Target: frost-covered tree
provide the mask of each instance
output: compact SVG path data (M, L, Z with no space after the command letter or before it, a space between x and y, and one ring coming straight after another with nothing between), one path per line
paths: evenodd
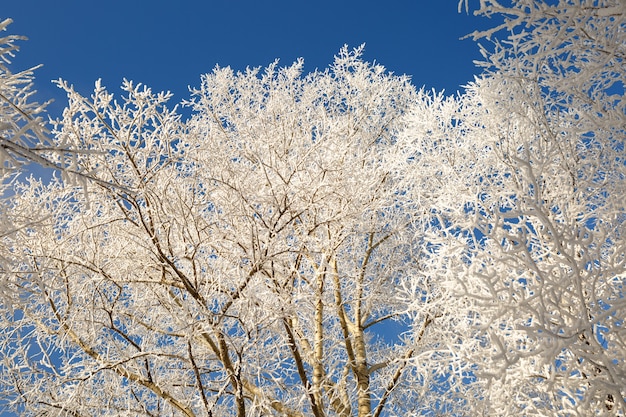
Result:
M25 415L193 415L384 416L443 412L472 415L477 383L459 350L475 350L467 330L464 300L451 298L449 287L435 275L445 262L424 239L429 228L438 227L429 212L440 185L426 180L433 173L423 170L420 188L405 183L406 174L418 165L413 151L398 141L408 109L419 105L425 119L437 123L441 112L455 110L443 98L416 92L406 78L387 74L383 67L362 62L359 51L343 49L328 70L303 76L301 60L286 68L251 69L239 74L221 67L205 77L189 103L195 114L186 122L165 106L169 96L125 82L125 98L118 102L98 83L91 98L82 97L63 82L70 104L52 132L59 143L80 143L75 169L94 173L98 181L69 185L56 180L47 185L34 180L20 185L11 210L19 214L39 206L47 220L11 236L13 304L2 306L0 402Z
M12 72L8 66L17 49L16 41L26 39L15 35L0 37L0 168L3 176L13 172L16 167L29 160L37 160L41 158L36 150L30 149L45 142L43 133L44 127L41 117L44 107L31 99L35 92L32 87L34 68L16 73ZM0 31L5 31L12 21L8 18L0 22Z
M236 73L225 67L205 76L189 102L194 114L187 122L165 106L170 96L124 82L125 97L119 102L98 83L91 98L83 97L62 81L70 102L54 129L52 147L74 151L36 153L74 175L45 184L34 179L18 184L9 209L14 217L40 220L3 238L5 286L0 329L0 406L28 415L286 415L290 416L493 415L556 416L625 415L626 382L624 329L625 227L625 3L617 0L505 1L480 0L477 13L501 19L494 29L472 34L485 42L483 72L458 98L415 91L408 81L360 60L360 51L342 50L329 70L302 75L302 63Z
M25 38L16 35L0 36L0 301L8 290L4 284L6 271L5 252L10 249L5 244L5 238L26 225L32 224L38 220L37 209L33 208L30 213L25 213L25 217L15 216L8 206L7 196L13 193L10 189L23 164L35 161L49 165L47 160L41 154L45 143L44 126L42 116L44 105L37 104L33 99L33 69L13 73L9 66L18 48L16 42ZM7 19L0 21L0 32L6 31L12 20Z
M7 200L14 192L11 185L19 174L25 171L24 166L28 165L54 169L66 179L97 182L97 178L91 176L86 172L80 171L75 164L77 148L70 142L52 142L44 120L46 103L40 104L34 98L36 92L33 87L35 68L16 72L11 71L12 61L18 48L17 42L27 38L15 35L0 36L0 304L4 302L3 297L8 290L5 278L10 269L7 265L11 256L5 253L14 249L4 239L18 230L35 225L45 214L40 213L39 207L33 206L29 210L18 213L12 210ZM6 19L0 21L0 32L6 31L12 20ZM102 186L111 186L102 182Z
M476 38L495 37L493 48L485 48L485 73L469 86L459 103L458 117L419 139L434 145L427 158L442 165L439 176L444 184L464 184L451 189L457 204L437 208L447 224L432 241L440 241L440 255L456 257L456 267L445 272L459 276L458 295L474 303L475 313L472 317L484 344L475 356L476 376L490 381L483 405L488 415L625 415L626 347L624 282L626 278L624 230L625 226L625 164L626 114L624 91L626 72L626 4L616 1L577 1L542 2L521 0L507 2L481 1L478 13L503 18L501 27L475 34ZM414 129L422 123L418 114Z

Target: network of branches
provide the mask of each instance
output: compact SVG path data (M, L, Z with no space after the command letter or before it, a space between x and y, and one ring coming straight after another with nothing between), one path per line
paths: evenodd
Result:
M98 82L88 98L63 81L56 82L68 97L63 117L45 122L45 105L35 103L33 70L11 72L19 36L0 37L0 389L0 414L35 416L342 416L376 417L401 415L500 416L624 416L626 412L626 241L626 103L626 2L622 0L480 0L474 13L500 19L493 29L471 33L485 56L475 80L454 97L415 89L409 79L362 60L362 47L341 49L328 69L304 74L302 61L237 72L219 67L204 77L185 103L193 114L186 120L168 103L172 96L126 80L117 98ZM17 176L32 164L56 171L52 178ZM471 2L460 0L459 9L472 10ZM3 32L12 21L0 22Z

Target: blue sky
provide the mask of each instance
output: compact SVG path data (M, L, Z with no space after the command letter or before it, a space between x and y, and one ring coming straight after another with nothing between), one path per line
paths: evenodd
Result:
M55 98L55 102L49 109L53 115L59 115L66 98L49 80L62 78L73 84L82 94L89 94L96 79L101 78L110 90L117 92L123 78L148 85L155 91L169 90L175 94L174 103L189 97L188 86L198 86L201 74L209 72L218 64L240 70L248 66L265 66L277 58L286 66L299 57L304 57L306 72L327 67L342 45L356 46L366 43L364 59L381 63L394 73L411 75L415 86L455 93L478 72L472 61L480 58L477 45L471 40L459 40L463 36L492 22L457 10L457 0L390 0L382 1L360 0L279 1L143 0L7 0L0 10L0 18L12 18L15 22L9 27L10 33L25 35L30 40L21 43L21 50L13 62L13 71L44 63L36 73L39 99Z

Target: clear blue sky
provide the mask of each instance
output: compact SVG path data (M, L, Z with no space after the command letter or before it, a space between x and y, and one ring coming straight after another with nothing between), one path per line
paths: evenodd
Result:
M379 62L395 73L411 75L415 85L455 93L478 72L472 61L480 58L477 45L473 41L459 39L478 27L494 23L457 10L457 0L395 0L377 1L365 0L273 1L251 0L229 1L194 0L165 1L161 0L5 0L0 12L0 18L12 18L15 22L9 27L10 33L25 35L30 40L21 44L21 50L14 60L13 71L41 63L45 66L36 72L39 99L53 97L56 102L49 110L55 116L65 103L64 95L49 82L60 77L73 84L82 94L89 94L96 79L101 78L110 90L117 92L123 78L143 83L158 91L169 90L175 94L175 103L188 97L188 86L198 86L201 74L209 72L218 64L240 70L248 66L265 66L278 57L285 66L299 57L305 58L305 71L326 68L342 45L356 46L366 42L365 60Z

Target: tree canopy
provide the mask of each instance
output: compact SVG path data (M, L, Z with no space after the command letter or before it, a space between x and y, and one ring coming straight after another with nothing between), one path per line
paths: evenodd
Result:
M0 409L25 415L266 416L522 415L527 416L623 415L626 411L625 281L624 186L626 2L614 0L481 1L475 13L502 18L502 25L471 35L484 44L481 74L456 97L414 89L409 79L361 60L362 48L340 50L330 68L304 75L302 59L287 67L272 65L240 72L218 67L204 77L187 102L193 114L186 120L168 103L171 96L125 80L119 99L97 81L92 96L84 97L63 81L57 82L69 99L62 117L47 131L38 116L43 108L31 102L31 72L14 74L0 64L0 120L6 194L3 201L0 258ZM61 173L51 180L11 178L24 162L36 162ZM9 57L17 37L0 38L3 56Z

